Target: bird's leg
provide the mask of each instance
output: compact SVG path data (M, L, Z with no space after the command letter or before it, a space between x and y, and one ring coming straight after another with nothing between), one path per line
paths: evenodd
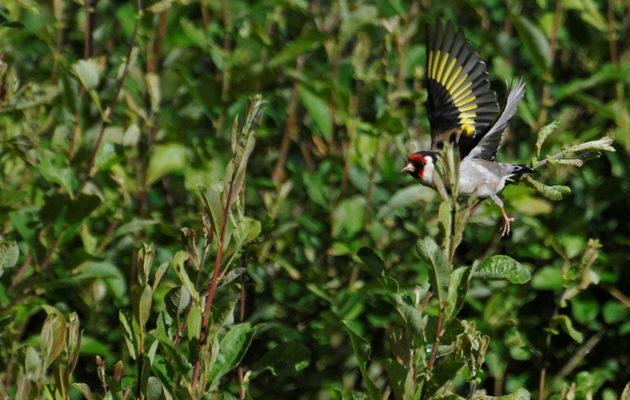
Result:
M502 232L502 236L505 236L509 235L510 231L510 225L515 219L514 217L510 218L506 213L503 207L501 207L501 211L504 219L504 224Z
M506 236L509 234L510 230L510 225L515 219L516 218L511 218L506 214L502 200L496 195L494 195L490 196L490 198L493 202L499 206L503 217L504 223L501 236Z

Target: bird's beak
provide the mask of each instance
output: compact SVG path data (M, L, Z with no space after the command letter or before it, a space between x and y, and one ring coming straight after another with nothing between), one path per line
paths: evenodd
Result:
M405 167L401 170L401 173L405 173L406 172L410 173L414 171L415 169L412 163L407 163Z

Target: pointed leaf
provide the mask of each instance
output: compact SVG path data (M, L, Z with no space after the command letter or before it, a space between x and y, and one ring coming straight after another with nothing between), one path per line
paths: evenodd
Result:
M209 382L215 382L228 372L237 366L250 344L255 331L249 323L240 323L230 327L228 331L221 339L219 343L219 352L213 365L211 371L209 378Z
M300 100L314 124L316 131L322 136L327 139L331 139L333 127L333 122L328 103L323 99L302 85L299 91L299 96Z
M447 300L447 296L451 271L446 259L440 249L432 238L426 237L418 241L417 245L420 252L429 262L430 266L429 271L429 277L432 289L436 297L441 303Z
M519 37L531 59L534 64L541 72L547 72L551 65L551 57L549 43L541 29L525 17L522 15L513 15L512 18Z
M463 306L468 292L470 280L472 275L472 269L469 267L460 267L453 271L448 290L448 297L446 315L448 320L456 315Z
M368 398L371 400L381 400L381 394L369 375L367 364L371 355L371 349L368 341L357 334L346 321L342 321L346 331L350 338L352 348L358 363L359 368L368 392Z

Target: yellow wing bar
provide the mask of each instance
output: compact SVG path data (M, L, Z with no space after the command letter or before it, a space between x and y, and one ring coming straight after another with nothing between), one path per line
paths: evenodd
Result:
M462 73L463 67L459 65L457 59L452 56L447 52L439 50L435 51L429 51L428 78L437 82L446 89L446 90L459 113L459 120L465 134L472 135L475 130L475 117L478 115L473 111L477 109L476 98L471 88L472 83L468 78L468 74Z

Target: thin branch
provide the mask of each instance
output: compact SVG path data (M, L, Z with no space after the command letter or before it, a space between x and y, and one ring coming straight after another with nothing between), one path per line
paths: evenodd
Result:
M137 10L136 19L126 59L124 64L122 73L118 81L114 96L111 104L104 112L101 117L101 123L97 139L88 162L88 166L86 169L86 175L82 180L77 191L77 194L81 192L93 174L93 170L97 154L103 142L105 130L109 122L110 114L113 115L119 100L122 89L131 63L132 53L136 43L138 33L142 15L142 0L137 0L136 4Z
M614 287L607 288L607 289L611 296L612 296L625 306L625 307L630 308L630 298L629 298L616 288Z
M539 117L538 118L537 123L539 127L544 125L547 120L549 107L552 105L553 100L551 97L551 90L549 82L552 76L552 71L557 49L558 34L560 26L563 9L562 0L557 0L553 18L549 41L549 53L550 65L549 70L544 72L543 76L545 80L543 87L542 99Z
M207 329L214 299L218 285L223 258L223 244L224 244L226 228L229 221L230 210L232 202L232 190L234 182L234 176L230 182L228 190L226 194L226 200L221 228L217 245L217 253L215 259L214 271L210 282L201 324L201 329L199 341L199 348L201 348L206 344L207 336ZM199 357L196 361L193 373L193 377L191 385L194 390L198 382L201 364Z
M552 338L552 334L550 330L548 330L547 335L545 339L545 347L543 351L541 363L542 364L539 376L539 382L538 389L539 391L537 399L540 400L545 400L545 384L547 368L547 364L551 347ZM556 299L555 303L554 310L550 319L550 324L553 319L559 314L559 299L563 299L566 289L562 291L560 296Z
M299 90L299 83L296 81L293 86L289 103L287 119L280 147L279 154L272 176L273 179L278 185L283 177L290 141L295 135L298 126L297 119L298 98ZM304 56L298 56L296 60L296 74L299 76L303 72Z
M12 289L21 281L24 274L27 268L30 264L32 260L32 252L29 252L26 256L22 263L17 270L11 282L10 289Z
M239 310L239 322L243 322L245 319L246 307L245 309L246 300L245 277L243 273L241 276L241 290ZM244 382L244 370L243 366L239 366L237 371L239 384L240 388L239 393L239 400L246 400L246 388ZM243 266L246 270L248 261L246 255L243 259Z
M552 378L548 388L552 388L556 386L556 384L571 373L603 338L606 333L606 329L599 331L589 338L589 340L582 344L569 360L556 375ZM543 396L546 397L546 392Z

